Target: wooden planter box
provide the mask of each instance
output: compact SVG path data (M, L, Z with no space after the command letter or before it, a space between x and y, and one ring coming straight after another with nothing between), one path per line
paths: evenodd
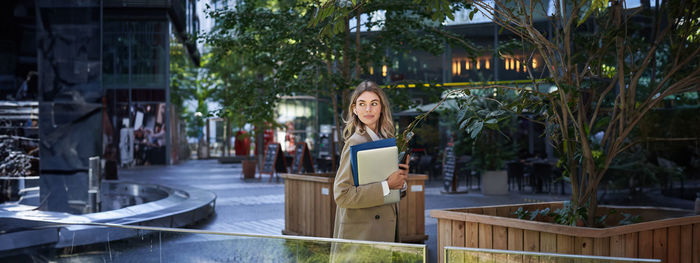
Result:
M242 173L244 177L244 179L250 179L255 178L257 163L257 161L253 160L242 160Z
M431 216L438 219L438 246L439 262L443 262L444 246L450 246L501 249L524 251L549 252L571 254L660 259L664 262L682 262L695 263L700 262L700 217L686 210L650 207L625 207L599 206L600 213L604 213L613 208L619 212L640 215L644 221L636 224L604 228L591 228L560 225L551 223L517 219L512 213L520 207L530 211L547 208L554 209L562 207L562 202L511 205L441 210L431 210ZM622 217L619 213L608 218L608 223L618 222Z
M334 174L280 174L285 183L285 228L281 234L322 237L332 237L336 206L333 196L333 188ZM401 199L399 206L399 229L402 242L422 242L428 238L425 234L424 206L425 195L424 195L426 175L409 174L407 196Z
M333 188L334 174L315 174L311 175L291 174L280 174L280 177L284 179L285 189L285 228L281 234L290 235L310 236L319 237L332 237L336 206L333 196Z

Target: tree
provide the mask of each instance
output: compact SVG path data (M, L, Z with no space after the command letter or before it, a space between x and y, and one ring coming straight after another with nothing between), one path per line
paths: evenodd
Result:
M190 137L195 137L202 140L202 129L204 126L204 119L209 116L208 99L215 89L215 81L212 75L205 69L200 67L196 67L186 56L184 47L179 44L172 44L170 48L170 96L171 102L180 118L187 120L187 135ZM189 100L197 101L195 112L190 112L185 106L185 102ZM204 55L202 62L203 67L211 64L212 55Z
M358 82L363 72L368 72L370 67L387 64L386 49L399 50L419 49L427 50L436 54L441 52L445 41L454 41L455 37L443 30L441 24L432 22L432 12L427 12L422 6L411 1L397 1L343 6L334 9L344 14L337 31L326 30L327 26L337 22L334 16L318 15L326 11L320 4L301 1L283 1L273 4L251 1L241 3L233 10L218 10L209 13L218 23L214 31L204 36L220 64L215 70L224 81L225 88L219 93L234 95L226 106L247 117L246 123L262 119L274 123L274 108L282 95L307 94L331 97L336 127L340 127L339 107L348 96L352 86ZM369 28L380 26L384 29L360 39L359 30L355 30L355 45L349 44L352 31L349 25L351 17L386 9L387 16L393 18L379 21L367 21L364 26ZM246 97L237 102L235 95L252 94L254 101ZM338 137L342 138L340 129L336 129ZM225 61L236 62L229 66ZM216 96L221 98L230 96Z
M586 224L593 225L597 204L598 185L614 159L621 153L638 143L639 139L629 138L640 120L666 97L687 92L697 92L699 88L700 74L698 55L700 43L697 39L699 4L693 1L665 1L656 7L661 15L652 23L642 22L652 16L642 8L632 10L624 8L625 1L576 1L564 7L560 1L554 1L556 13L551 18L556 28L551 36L535 27L532 18L546 2L526 4L522 2L506 4L497 1L495 5L490 5L484 1L475 1L474 5L498 24L517 35L535 51L541 55L550 72L551 82L557 86L557 91L540 96L546 107L545 121L550 124L548 129L565 162L564 167L571 181L572 189L571 203L574 210L585 208L589 213ZM600 132L604 134L601 141L593 140L593 135Z
M462 108L458 120L462 128L474 138L485 128L493 128L506 111L538 113L562 158L565 175L569 177L572 185L571 208L572 214L565 223L572 224L582 221L589 226L594 225L597 206L598 185L613 161L621 153L645 139L630 137L641 119L666 97L689 92L698 92L700 80L700 43L699 26L700 4L696 1L663 1L655 6L652 13L649 8L625 9L625 1L553 1L554 15L546 16L550 1L492 1L476 0L469 3L473 6L472 13L481 12L503 28L517 35L522 40L519 48L531 56L519 62L526 66L532 82L526 87L498 85L487 85L452 91L469 95L473 89L493 89L512 90L519 93L518 103L508 103L485 118L474 118L467 108ZM546 81L540 81L532 74L531 59L533 54L540 54L550 75ZM449 1L415 1L442 13L449 12ZM548 17L553 28L550 32L534 25L537 16ZM662 138L659 140L689 140L698 138ZM604 134L599 142L592 137L598 133ZM507 58L509 53L499 49L499 54ZM554 84L554 92L548 91L546 86Z

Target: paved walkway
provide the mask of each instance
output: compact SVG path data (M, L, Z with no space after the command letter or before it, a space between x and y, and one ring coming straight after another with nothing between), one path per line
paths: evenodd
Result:
M241 174L241 164L221 164L214 160L191 160L178 165L168 166L154 166L123 169L119 171L119 179L126 180L153 183L171 186L186 185L213 191L217 195L216 214L211 218L191 227L200 229L225 232L254 233L279 235L284 228L284 185L282 180L269 182L266 176L264 180L243 180ZM435 262L437 258L437 220L429 216L430 209L437 209L534 202L541 201L566 200L567 196L543 194L538 195L528 194L512 194L501 196L485 196L475 191L464 194L441 194L442 182L438 180L426 181L425 212L425 229L429 239L425 242L428 246L428 262ZM464 185L462 190L466 189Z

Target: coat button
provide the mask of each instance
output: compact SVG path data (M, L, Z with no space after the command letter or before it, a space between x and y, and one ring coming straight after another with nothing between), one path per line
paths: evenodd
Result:
M376 215L375 218L376 220L380 219L380 215Z

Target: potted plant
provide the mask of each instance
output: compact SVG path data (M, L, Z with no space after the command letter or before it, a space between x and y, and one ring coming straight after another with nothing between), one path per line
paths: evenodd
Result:
M472 93L472 95L460 100L460 110L459 119L469 119L472 121L462 122L463 127L471 132L465 133L469 137L472 148L471 152L472 156L470 164L470 168L480 174L481 178L481 190L482 194L491 195L504 195L508 193L508 181L507 174L505 170L505 162L514 158L514 152L513 147L516 145L509 136L512 126L510 113L499 109L502 103L499 99L504 101L508 99L506 95L501 92L493 95L489 94L487 95L483 94L479 95ZM485 125L489 129L481 131L477 130L479 125Z

